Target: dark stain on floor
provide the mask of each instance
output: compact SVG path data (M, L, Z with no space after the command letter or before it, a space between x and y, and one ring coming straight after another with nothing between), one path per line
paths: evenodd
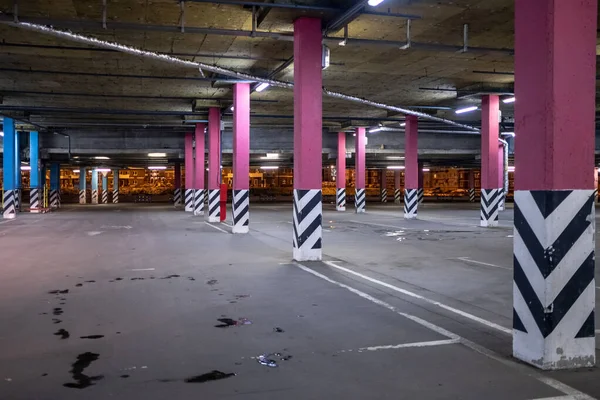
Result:
M58 324L62 322L62 320L55 318L52 319L52 320L54 324Z
M65 294L69 292L69 289L64 289L66 290L52 290L47 293L51 294Z
M59 329L58 331L53 334L62 338L60 339L68 339L70 336L69 332L64 329Z
M169 275L165 277L159 279L166 279L179 278L180 276L181 275L173 274L171 275Z
M122 378L128 378L131 376L126 374L125 374L120 376Z
M99 339L104 337L104 335L90 335L86 336L81 336L80 339Z
M70 372L73 378L76 382L67 383L63 384L64 387L80 389L84 389L95 384L93 383L103 378L102 375L89 377L91 376L83 374L84 370L90 366L92 362L98 360L99 354L95 353L87 352L81 354L77 356L77 360L72 364L72 368Z
M53 315L58 315L56 316L63 314L63 312L62 308L54 308L53 311Z
M79 283L74 286L78 287L82 287L84 285L80 283Z
M133 281L139 280L143 280L146 278L139 277L135 277L130 279Z
M190 377L183 380L187 383L202 383L219 380L226 379L235 376L235 373L226 373L216 370L211 371L211 372L200 375Z
M208 281L205 283L209 285L214 285L218 283L218 280L214 279L212 279Z

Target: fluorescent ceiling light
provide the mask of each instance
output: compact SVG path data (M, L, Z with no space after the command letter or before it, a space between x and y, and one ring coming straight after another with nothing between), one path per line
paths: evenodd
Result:
M375 128L369 129L369 133L374 133L379 132L383 130L383 127L379 127Z
M95 156L94 159L99 160L108 160L109 158L110 157L102 156Z
M73 173L77 173L76 174L80 173L80 170L79 169L75 169L74 171L73 169Z
M502 132L501 135L505 135L514 137L515 135L515 133L513 132Z
M400 123L400 127L405 127L406 125L406 123L404 122L402 123Z
M471 106L469 107L458 109L454 112L457 114L460 114L469 112L477 110L479 108L476 106Z
M268 83L261 83L256 87L256 91L258 92L261 92L270 86Z
M508 170L509 172L513 172L515 171L515 167L513 166L508 166Z
M376 6L382 3L385 0L368 0L368 5L371 6Z
M21 166L20 169L22 171L30 171L31 169L31 167L29 166Z
M431 170L428 168L423 168L422 171L424 172L428 172Z
M279 159L279 153L266 153L266 156L260 157L260 159L267 160L272 160Z
M159 158L166 157L166 153L148 153L148 157Z
M276 170L280 167L276 166L261 166L260 169L267 170Z
M2 131L0 131L0 136L3 137L4 136L4 132Z
M232 111L233 113L234 109L234 106L233 105L230 107L230 111Z
M405 169L405 166L388 166L387 169L392 170L401 170Z
M148 166L147 168L151 170L165 170L168 168L165 166Z
M405 157L399 156L387 156L386 158L389 160L401 160L405 159Z
M514 103L516 99L515 97L509 97L511 98L507 98L502 100L504 104Z
M99 168L95 171L100 172L109 172L112 170L108 168Z

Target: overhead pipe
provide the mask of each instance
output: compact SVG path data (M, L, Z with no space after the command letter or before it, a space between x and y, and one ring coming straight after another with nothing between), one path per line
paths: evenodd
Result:
M291 82L268 79L220 67L199 62L184 60L174 57L144 50L114 42L110 42L70 32L59 30L52 27L26 22L21 22L17 23L3 21L9 25L77 42L95 46L113 49L136 56L150 58L170 63L176 65L200 69L242 80L249 80L266 83L272 86L293 89L294 84ZM469 130L479 131L478 128L466 125L447 119L432 116L428 114L365 99L337 92L330 91L324 88L322 93L327 96L397 112L406 115L410 115L429 120L435 121Z

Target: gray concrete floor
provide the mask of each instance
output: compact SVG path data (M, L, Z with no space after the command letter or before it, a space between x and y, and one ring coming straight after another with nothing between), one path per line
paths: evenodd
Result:
M239 236L230 235L226 224L205 224L204 219L164 206L132 205L68 206L56 213L44 215L20 215L16 221L0 223L0 399L223 399L232 398L255 399L580 399L600 397L600 374L597 369L545 373L511 359L512 267L512 211L502 212L500 228L480 229L478 205L423 205L419 211L420 221L403 221L398 205L368 205L368 214L338 213L328 204L324 214L324 263L291 263L291 204L256 204L251 207L251 234ZM224 380L188 384L185 380L215 370L236 374ZM218 329L220 317L252 322ZM260 364L255 357L266 354L278 364L275 369ZM76 362L79 354L94 353L98 359ZM70 383L93 386L80 389L63 386ZM70 334L67 339L55 334L62 328ZM104 335L96 339L80 338L92 335ZM68 293L48 293L68 289Z

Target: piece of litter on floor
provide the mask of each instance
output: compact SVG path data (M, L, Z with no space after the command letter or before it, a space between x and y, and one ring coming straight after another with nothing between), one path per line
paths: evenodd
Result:
M13 380L10 378L5 378L5 381L11 382Z
M145 366L142 366L141 369L146 369L149 367Z
M508 238L514 238L514 235L507 235Z
M279 333L281 333L285 332L282 328L276 327L275 329L274 327L274 332Z
M273 368L277 367L277 363L273 360L268 358L268 356L266 355L261 355L257 357L257 361L262 365L272 368Z

